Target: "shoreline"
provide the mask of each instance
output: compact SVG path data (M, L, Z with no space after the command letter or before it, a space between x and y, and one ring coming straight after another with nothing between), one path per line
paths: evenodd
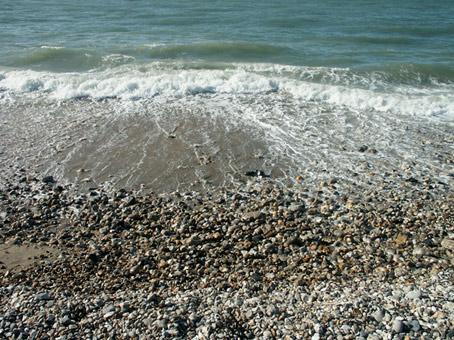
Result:
M453 215L454 197L451 187L436 181L409 181L397 176L369 191L338 192L336 180L313 188L298 186L287 188L267 179L254 179L245 185L215 188L204 193L184 192L157 194L98 186L84 192L69 184L61 185L53 179L24 173L1 189L0 201L2 213L0 243L51 248L56 255L37 260L32 266L9 271L0 281L0 335L8 337L22 335L40 338L70 337L82 338L95 337L139 338L145 334L150 338L286 338L353 338L376 339L389 336L447 338L454 334L453 235Z

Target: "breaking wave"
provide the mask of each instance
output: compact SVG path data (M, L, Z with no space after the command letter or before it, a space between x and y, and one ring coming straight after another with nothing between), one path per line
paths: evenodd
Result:
M227 94L232 96L266 94L284 96L289 100L326 104L345 107L356 110L366 110L411 115L439 116L454 118L454 84L427 78L423 79L416 69L400 69L400 81L396 81L397 77L385 72L357 72L347 69L335 68L288 66L275 64L217 63L152 62L146 64L130 63L109 68L82 72L55 72L24 70L5 70L0 72L0 88L3 98L31 96L57 101L85 98L94 99L116 98L122 101L141 100L151 100L159 96L166 97L189 97L199 95ZM124 56L115 55L108 58L123 60Z

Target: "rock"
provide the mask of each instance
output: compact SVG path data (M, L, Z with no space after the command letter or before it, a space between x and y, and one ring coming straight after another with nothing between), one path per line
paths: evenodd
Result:
M53 176L46 176L42 178L42 182L47 184L51 184L56 183L56 182Z
M410 323L411 328L414 332L418 332L421 328L420 324L418 320L412 320Z
M242 219L248 221L253 220L257 220L263 217L265 215L260 211L250 211L252 212L247 212L243 214Z
M406 297L409 299L416 300L414 299L419 299L421 296L421 291L419 289L415 289L410 291L406 294Z
M263 177L268 178L272 176L266 174L264 171L260 170L251 170L253 171L249 171L245 172L245 175L249 177Z
M108 306L104 307L103 311L104 313L108 313L116 310L115 306L113 304L109 304L111 305L106 305Z
M60 320L60 323L64 326L68 326L71 322L71 321L68 315L64 315Z
M454 302L451 302L449 301L443 304L443 308L449 312L450 313L454 313Z
M194 246L194 245L198 245L202 243L202 241L198 235L196 234L194 234L186 240L186 244Z
M265 330L263 333L263 337L264 339L268 339L272 338L272 334L269 330Z
M44 292L36 295L36 299L40 301L45 301L52 300L52 298L48 292Z
M167 327L167 320L165 319L160 319L156 320L156 324L158 328L159 327L161 329L163 329Z
M115 311L112 311L105 313L103 316L104 319L108 319L112 317L114 315L115 315L116 312Z
M132 267L131 267L129 271L131 275L134 275L138 273L141 267L141 264L138 264L136 265Z
M404 328L403 321L399 319L395 319L393 322L392 326L392 330L396 333L402 333Z
M197 328L197 334L207 339L210 335L210 327L207 325L202 325Z
M277 314L277 310L275 306L268 306L266 310L266 314L269 316L271 316Z
M446 238L444 238L441 242L441 247L447 250L454 252L454 239Z
M320 334L318 333L314 333L311 338L311 340L320 340Z
M237 189L218 188L208 193L184 192L151 194L100 187L77 189L64 185L59 191L39 180L33 183L26 182L0 189L0 210L7 213L0 220L0 260L6 264L8 252L14 245L7 243L19 236L23 245L55 246L59 254L32 258L39 264L3 275L0 290L0 337L29 337L31 330L37 330L37 337L62 338L123 338L149 334L153 337L208 338L252 338L264 337L276 339L320 339L445 338L452 326L451 317L454 303L450 301L452 267L444 253L453 237L448 229L452 203L444 190L442 201L434 190L422 192L405 183L409 191L401 191L392 183L389 191L384 183L366 194L356 186L344 194L343 180L336 185L310 188L310 177L307 186L293 185L291 191L262 180ZM306 207L315 209L315 216L300 212ZM427 256L418 259L419 247L424 248ZM335 176L329 172L324 178ZM427 211L434 212L429 219Z
M409 177L411 178L407 178L406 181L412 183L412 184L416 184L420 182L415 178L413 177Z
M177 337L179 333L178 329L174 328L170 328L172 329L169 329L164 333L173 338Z
M293 203L286 209L290 212L295 213L300 212L304 212L305 208L305 205L303 204Z
M120 303L119 308L120 306L120 310L122 313L129 312L130 308L130 303L127 301Z
M380 323L382 322L385 315L385 312L381 309L379 310L378 310L372 314L372 316L376 321Z
M421 256L425 254L425 252L424 248L420 247L415 247L413 250L413 255L416 256Z
M408 239L408 236L404 234L400 233L395 239L394 241L397 246L401 246L407 243Z

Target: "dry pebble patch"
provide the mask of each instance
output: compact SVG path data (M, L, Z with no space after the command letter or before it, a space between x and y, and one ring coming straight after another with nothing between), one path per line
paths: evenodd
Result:
M205 193L177 192L161 195L116 189L104 184L84 192L75 186L59 184L58 179L23 173L19 179L6 183L0 191L0 243L56 249L59 257L41 259L31 267L3 270L0 282L0 337L19 338L99 339L103 338L136 339L184 338L207 339L228 338L313 339L448 339L454 336L453 242L454 238L453 194L448 185L428 181L421 183L395 180L367 191L338 191L334 180L317 188L305 188L301 184L288 189L267 179L257 179L244 186L214 189Z

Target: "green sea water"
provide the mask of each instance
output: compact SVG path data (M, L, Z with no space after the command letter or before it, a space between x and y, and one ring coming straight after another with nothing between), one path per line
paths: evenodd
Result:
M82 71L104 66L111 66L105 57L114 54L129 56L116 63L138 62L143 63L159 60L180 60L218 62L260 62L308 66L348 67L360 70L382 70L392 75L411 71L426 77L432 76L443 81L453 81L454 74L454 2L447 0L429 2L420 0L386 1L359 0L287 1L279 2L268 0L255 1L147 0L108 0L102 1L30 0L26 1L1 1L0 20L0 46L0 65L51 71Z
M0 1L0 119L2 144L20 145L23 137L29 136L36 164L47 164L47 169L64 177L77 176L79 167L92 169L90 175L104 180L112 175L122 178L124 184L159 181L173 187L189 178L226 184L239 173L256 169L286 177L305 172L309 180L334 175L358 182L357 173L370 171L373 163L382 173L398 169L409 162L427 173L441 171L444 182L451 169L435 154L452 150L452 125L454 118L454 2L450 0L425 1L421 0L323 0L317 1L221 0L28 0ZM75 142L63 147L68 136L60 136L60 131L75 131L89 120L94 128L79 133ZM435 144L446 143L438 152L421 147L432 140L438 131L446 132ZM379 151L365 163L363 153L355 152L363 144ZM12 147L11 156L3 156L5 161L31 151L29 147L17 151ZM46 163L38 157L50 156L49 144L57 154Z
M62 100L84 98L120 98L126 100L149 100L161 96L186 96L227 93L231 95L271 93L289 94L300 100L314 100L361 109L453 118L454 60L454 2L447 0L430 2L419 0L388 1L358 0L289 1L280 2L265 0L258 1L108 0L102 1L30 0L26 1L2 1L0 15L0 89L3 99L30 95Z

